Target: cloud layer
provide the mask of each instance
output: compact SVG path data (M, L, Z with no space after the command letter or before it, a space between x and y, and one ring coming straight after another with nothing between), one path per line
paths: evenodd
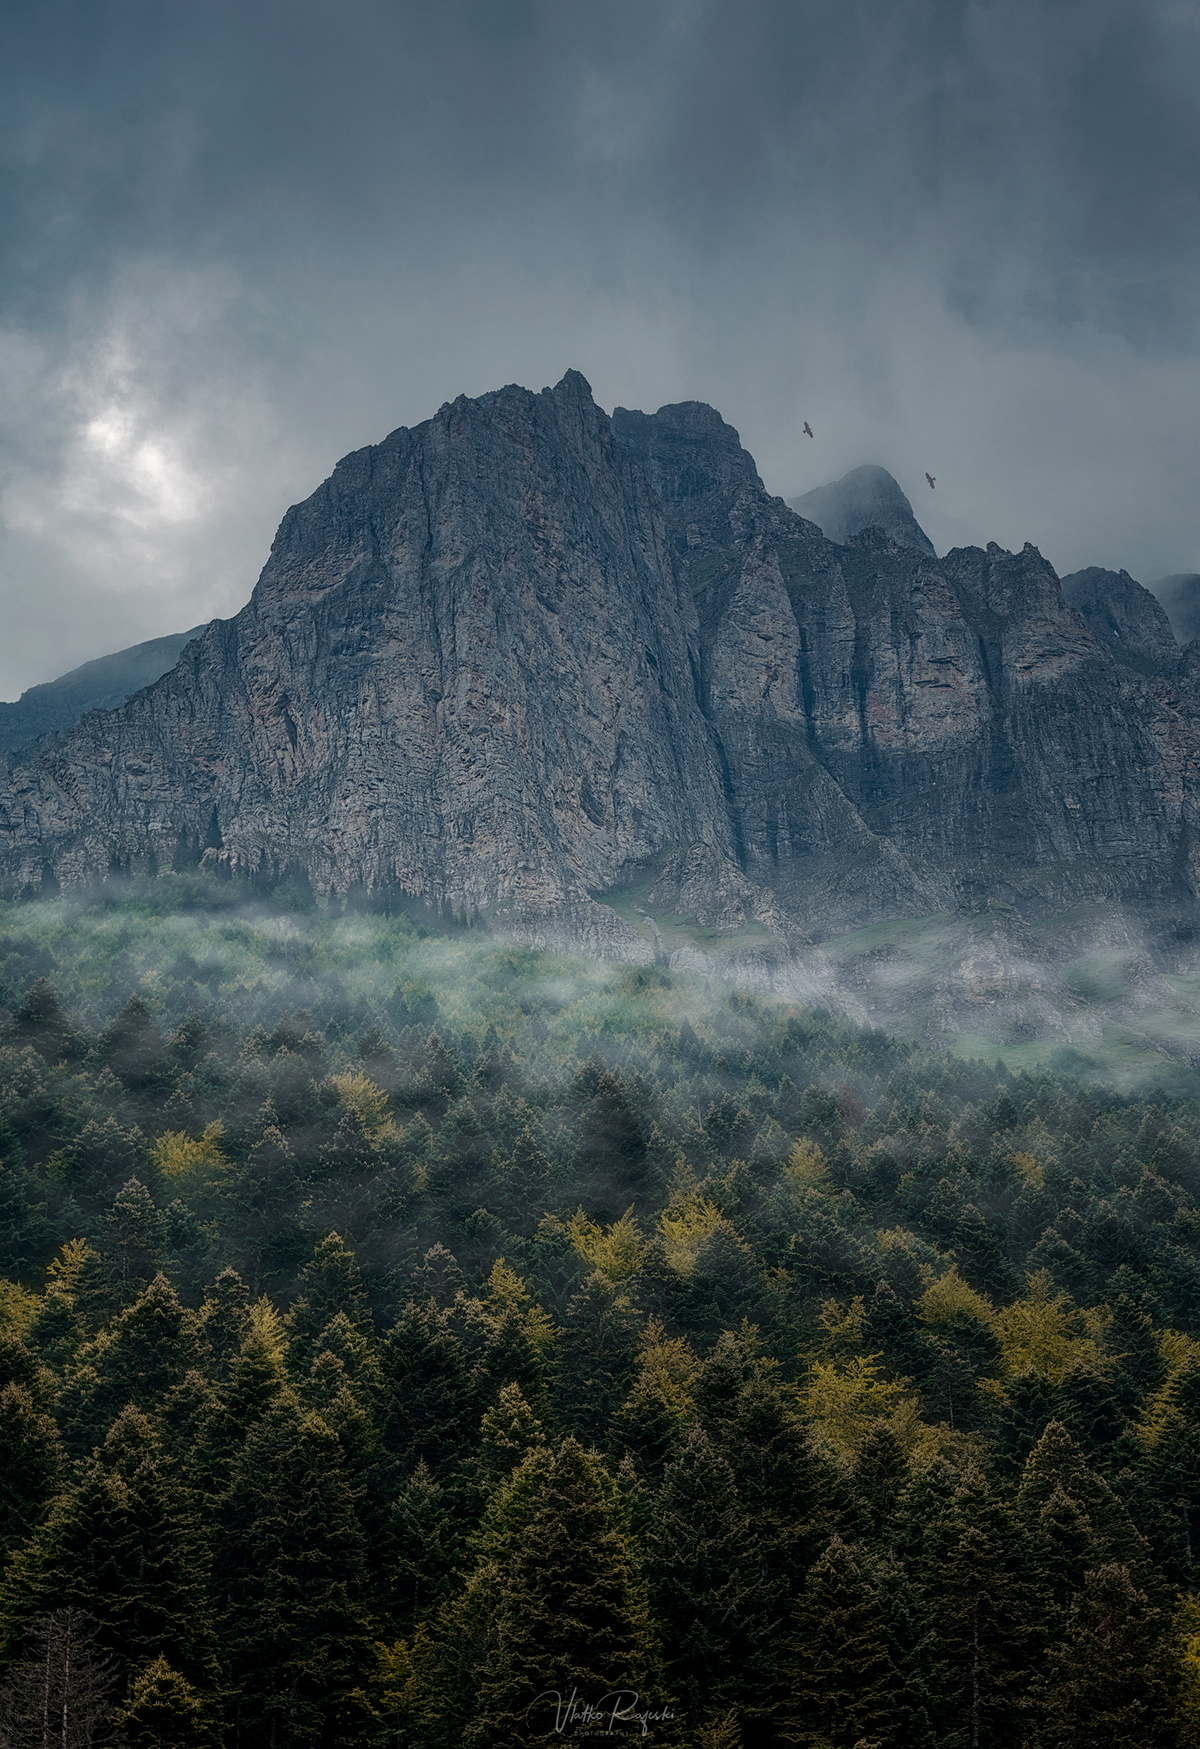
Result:
M896 473L937 545L1033 539L1062 571L1100 562L1143 576L1200 568L1200 340L1197 317L1200 26L1181 0L702 0L217 0L187 8L153 0L23 0L0 28L0 136L7 248L0 274L0 579L8 636L0 670L3 697L101 651L235 609L247 597L283 508L312 489L341 453L429 415L445 399L519 380L536 387L578 366L607 406L705 398L739 426L770 487L789 497L870 460Z

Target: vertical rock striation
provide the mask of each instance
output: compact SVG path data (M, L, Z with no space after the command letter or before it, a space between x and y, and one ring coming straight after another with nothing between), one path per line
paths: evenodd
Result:
M391 888L443 909L498 918L543 938L644 955L647 941L596 898L640 880L656 905L728 930L756 921L785 945L808 932L1005 897L1033 911L1098 898L1179 909L1195 905L1200 716L1193 684L1134 595L1116 647L1090 609L1077 611L1038 552L962 549L942 557L869 527L838 544L765 490L735 431L701 403L605 416L576 372L539 394L515 387L445 405L432 420L346 457L312 497L287 513L248 607L186 646L175 669L122 705L12 754L0 804L0 876L9 891L119 868L160 867L190 855L253 871L302 865L319 891Z

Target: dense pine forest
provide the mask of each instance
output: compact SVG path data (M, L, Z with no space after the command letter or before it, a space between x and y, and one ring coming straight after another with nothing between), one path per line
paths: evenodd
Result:
M612 1736L701 1749L1081 1749L1200 1744L1200 1104L1181 1091L1121 1095L1056 1074L955 1060L659 968L596 967L462 933L440 939L403 920L307 911L150 888L72 908L55 899L5 912L0 1053L0 1629L0 1744L470 1747Z

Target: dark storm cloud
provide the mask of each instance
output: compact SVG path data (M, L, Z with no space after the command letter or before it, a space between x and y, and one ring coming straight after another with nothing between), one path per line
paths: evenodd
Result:
M590 0L421 0L208 0L202 5L11 3L0 43L0 146L4 166L0 562L10 646L0 681L7 692L105 648L234 608L245 598L283 507L313 487L343 451L426 416L444 399L518 379L537 387L577 364L606 404L702 397L737 422L772 488L791 495L869 459L893 468L940 546L968 539L1036 540L1062 569L1101 561L1147 576L1200 565L1197 513L1198 26L1194 7L1161 0L904 0Z

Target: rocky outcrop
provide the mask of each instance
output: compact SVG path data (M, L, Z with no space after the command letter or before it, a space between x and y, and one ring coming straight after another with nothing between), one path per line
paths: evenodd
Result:
M257 872L302 865L319 892L390 889L446 911L490 917L541 941L642 958L669 953L673 917L755 965L839 928L1003 899L1029 914L1095 899L1188 912L1195 904L1200 711L1188 676L1121 661L1072 606L1038 552L962 549L940 558L869 527L840 545L766 492L735 431L701 403L605 416L576 372L539 394L515 387L445 405L433 419L347 457L311 498L287 513L248 607L186 646L175 669L126 703L12 755L0 807L0 871L8 890L196 858Z
M816 524L831 541L844 543L869 527L878 527L896 544L914 548L930 557L935 556L935 549L914 515L911 503L892 475L881 467L868 465L857 468L833 482L788 501L790 507L803 517Z
M1168 617L1156 596L1132 579L1126 571L1114 572L1093 566L1061 578L1064 598L1083 618L1099 641L1122 663L1144 673L1171 675L1179 672L1180 652Z
M69 727L90 709L111 710L143 687L151 684L174 665L184 645L201 634L205 628L201 626L186 632L150 640L89 662L56 679L27 689L15 702L0 703L0 751L14 749L43 734Z

